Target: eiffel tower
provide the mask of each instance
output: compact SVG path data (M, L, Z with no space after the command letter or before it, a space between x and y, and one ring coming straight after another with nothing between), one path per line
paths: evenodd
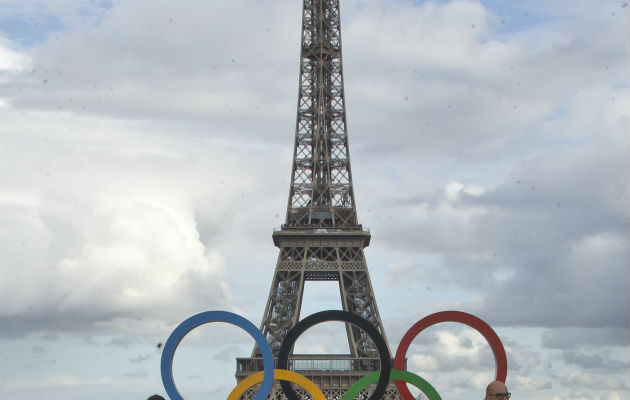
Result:
M343 310L354 313L371 322L387 341L374 296L363 249L369 245L371 235L358 222L353 188L347 131L344 92L340 27L339 0L303 0L299 93L291 182L285 223L273 232L273 243L280 251L261 326L276 358L287 332L299 321L305 281L338 281ZM376 347L370 338L360 329L346 322L346 330L350 351L350 355L291 355L289 364L292 369L313 381L324 393L327 399L341 399L346 390L355 382L368 373L379 369L380 363ZM258 348L254 347L251 358L237 358L237 382L262 369L262 359ZM268 399L276 400L286 399L277 380ZM401 399L392 381L383 398L387 400ZM251 400L257 392L258 385L248 390L241 398ZM296 387L296 391L303 399L310 398Z

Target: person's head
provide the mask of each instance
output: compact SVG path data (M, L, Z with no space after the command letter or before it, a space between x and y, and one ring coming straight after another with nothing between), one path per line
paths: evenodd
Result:
M156 395L152 395L146 400L165 400L162 396L155 394Z
M511 395L508 391L507 387L503 382L499 381L493 381L487 386L485 400L508 400Z

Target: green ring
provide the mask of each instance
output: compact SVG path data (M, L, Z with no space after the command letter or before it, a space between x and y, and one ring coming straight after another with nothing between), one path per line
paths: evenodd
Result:
M419 376L408 371L404 370L391 369L390 380L401 380L412 384L423 392L427 396L429 400L442 400L436 389L428 382ZM375 371L360 379L351 386L343 396L342 400L353 400L358 395L360 391L364 389L371 384L378 382L380 371Z

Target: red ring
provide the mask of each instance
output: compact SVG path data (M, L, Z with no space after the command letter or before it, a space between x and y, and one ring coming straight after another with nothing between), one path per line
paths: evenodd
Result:
M433 325L442 322L457 322L465 324L477 330L486 339L490 346L494 355L496 367L496 380L500 381L505 383L507 372L507 360L505 350L500 339L491 327L482 320L477 317L470 314L458 311L442 311L430 315L423 318L414 324L406 333L401 340L396 353L394 364L394 369L404 370L406 354L411 343L420 332ZM404 400L415 400L409 390L405 381L396 380L395 383L399 392L402 396Z

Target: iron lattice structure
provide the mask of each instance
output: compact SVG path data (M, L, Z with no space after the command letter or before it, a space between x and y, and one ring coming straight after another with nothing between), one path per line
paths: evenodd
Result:
M344 389L321 389L327 400L341 400L346 390ZM385 394L383 395L382 400L398 400L402 399L400 395L395 387L388 387ZM288 400L280 388L274 386L274 388L267 399L270 400ZM257 392L257 388L247 389L247 392L242 395L241 399L253 399ZM372 392L362 391L355 398L355 400L367 400ZM301 399L312 399L307 392L298 388L296 392Z
M352 180L346 121L340 25L339 0L303 0L299 93L291 182L285 224L273 233L274 245L280 249L275 272L261 326L275 356L288 332L299 320L305 282L315 280L338 281L343 310L352 312L371 322L387 340L378 311L364 255L364 248L369 245L371 234L358 223ZM291 355L289 363L290 368L309 378L320 387L328 399L341 399L347 388L367 373L379 369L379 356L372 340L360 329L350 324L346 324L350 355ZM239 382L252 373L262 370L262 361L259 350L255 347L250 358L238 358L236 377ZM268 398L276 400L286 399L280 387L277 383ZM388 400L401 399L394 385L390 385L384 397ZM252 399L258 388L254 386L243 395L242 399ZM374 388L369 388L361 394L365 398ZM311 398L305 393L298 391L303 399Z

